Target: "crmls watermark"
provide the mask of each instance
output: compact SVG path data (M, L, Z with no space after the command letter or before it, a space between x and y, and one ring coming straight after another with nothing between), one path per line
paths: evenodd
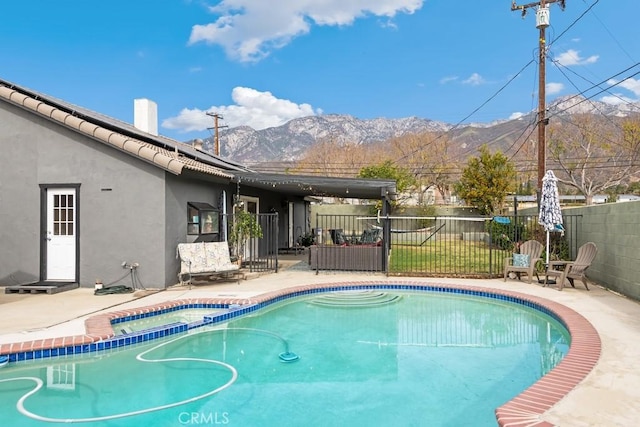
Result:
M225 425L229 423L229 416L228 412L181 412L178 416L178 420L180 424L185 425Z

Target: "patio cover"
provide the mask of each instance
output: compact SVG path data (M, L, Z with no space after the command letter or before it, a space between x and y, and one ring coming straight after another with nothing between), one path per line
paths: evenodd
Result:
M233 177L232 182L246 183L252 187L271 190L302 197L308 196L374 199L378 200L388 197L393 200L396 195L396 184L394 180L380 179L365 179L328 177L308 175L296 175L232 171Z

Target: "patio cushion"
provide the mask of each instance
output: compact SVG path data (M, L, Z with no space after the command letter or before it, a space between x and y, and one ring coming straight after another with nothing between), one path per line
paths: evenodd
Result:
M536 264L541 260L540 257L544 247L541 243L535 240L527 240L519 246L520 252L504 259L504 278L505 282L510 272L511 273L516 273L519 280L522 274L528 275L528 282L532 283L533 276L536 274Z
M359 244L366 245L381 245L382 241L382 229L365 229L363 232L359 242Z
M204 243L183 243L178 245L178 252L181 262L181 273L198 273L203 272L207 269L206 254L204 250Z
M234 271L239 269L239 265L231 263L229 253L228 243L225 241L221 242L209 242L187 243L182 243L178 245L178 252L181 262L181 274L192 274L213 273Z
M234 270L238 270L239 266L230 262L230 257L228 244L225 240L221 242L214 242L206 243L204 248L206 255L206 266L204 266L204 272L212 271L217 272L222 272Z
M513 266L520 267L528 267L530 263L530 255L528 254L513 254Z

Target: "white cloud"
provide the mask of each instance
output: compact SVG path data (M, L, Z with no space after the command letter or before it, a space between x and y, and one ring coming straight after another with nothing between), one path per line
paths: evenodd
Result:
M564 84L560 83L556 83L550 82L545 85L546 89L546 94L551 95L553 95L561 92L564 88Z
M514 112L509 116L509 120L514 120L519 119L525 115L524 113L518 112Z
M295 118L321 114L322 110L314 110L310 104L297 104L291 101L277 98L270 92L261 92L254 89L243 87L235 87L232 92L232 98L235 104L227 106L212 106L205 110L184 108L177 116L166 119L161 123L163 127L184 132L203 131L213 126L213 118L207 115L207 111L218 113L223 116L225 125L232 127L245 125L257 130L281 125Z
M389 18L383 21L379 21L381 27L384 28L388 28L393 30L397 30L399 28L398 27L394 20Z
M458 80L458 76L447 76L440 79L440 84L446 84Z
M579 65L583 65L595 63L599 59L599 55L593 55L587 58L582 58L578 50L570 49L558 55L555 59L559 64L564 66Z
M193 25L188 44L203 43L222 46L229 58L242 62L256 62L267 56L273 51L290 43L292 39L310 32L313 25L324 26L336 26L351 25L356 19L372 15L379 17L392 18L399 13L411 14L421 8L424 0L279 0L277 4L263 0L223 0L208 10L218 17L213 22L202 25ZM386 21L385 26L394 27Z
M618 105L632 103L636 102L638 101L627 97L620 94L613 94L615 95L611 95L603 96L600 100L601 102L612 105Z
M618 80L610 80L607 82L611 85L617 84L616 88L623 88L628 90L632 92L635 96L640 97L640 79L628 78L618 84Z
M486 82L485 81L483 77L477 73L473 73L470 77L463 81L464 84L468 84L473 86L477 86L482 84Z

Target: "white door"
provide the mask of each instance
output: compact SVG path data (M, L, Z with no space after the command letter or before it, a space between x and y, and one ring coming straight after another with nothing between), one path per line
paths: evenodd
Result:
M46 281L75 281L76 263L76 191L73 187L60 189L50 188L47 191L47 217L46 240Z

